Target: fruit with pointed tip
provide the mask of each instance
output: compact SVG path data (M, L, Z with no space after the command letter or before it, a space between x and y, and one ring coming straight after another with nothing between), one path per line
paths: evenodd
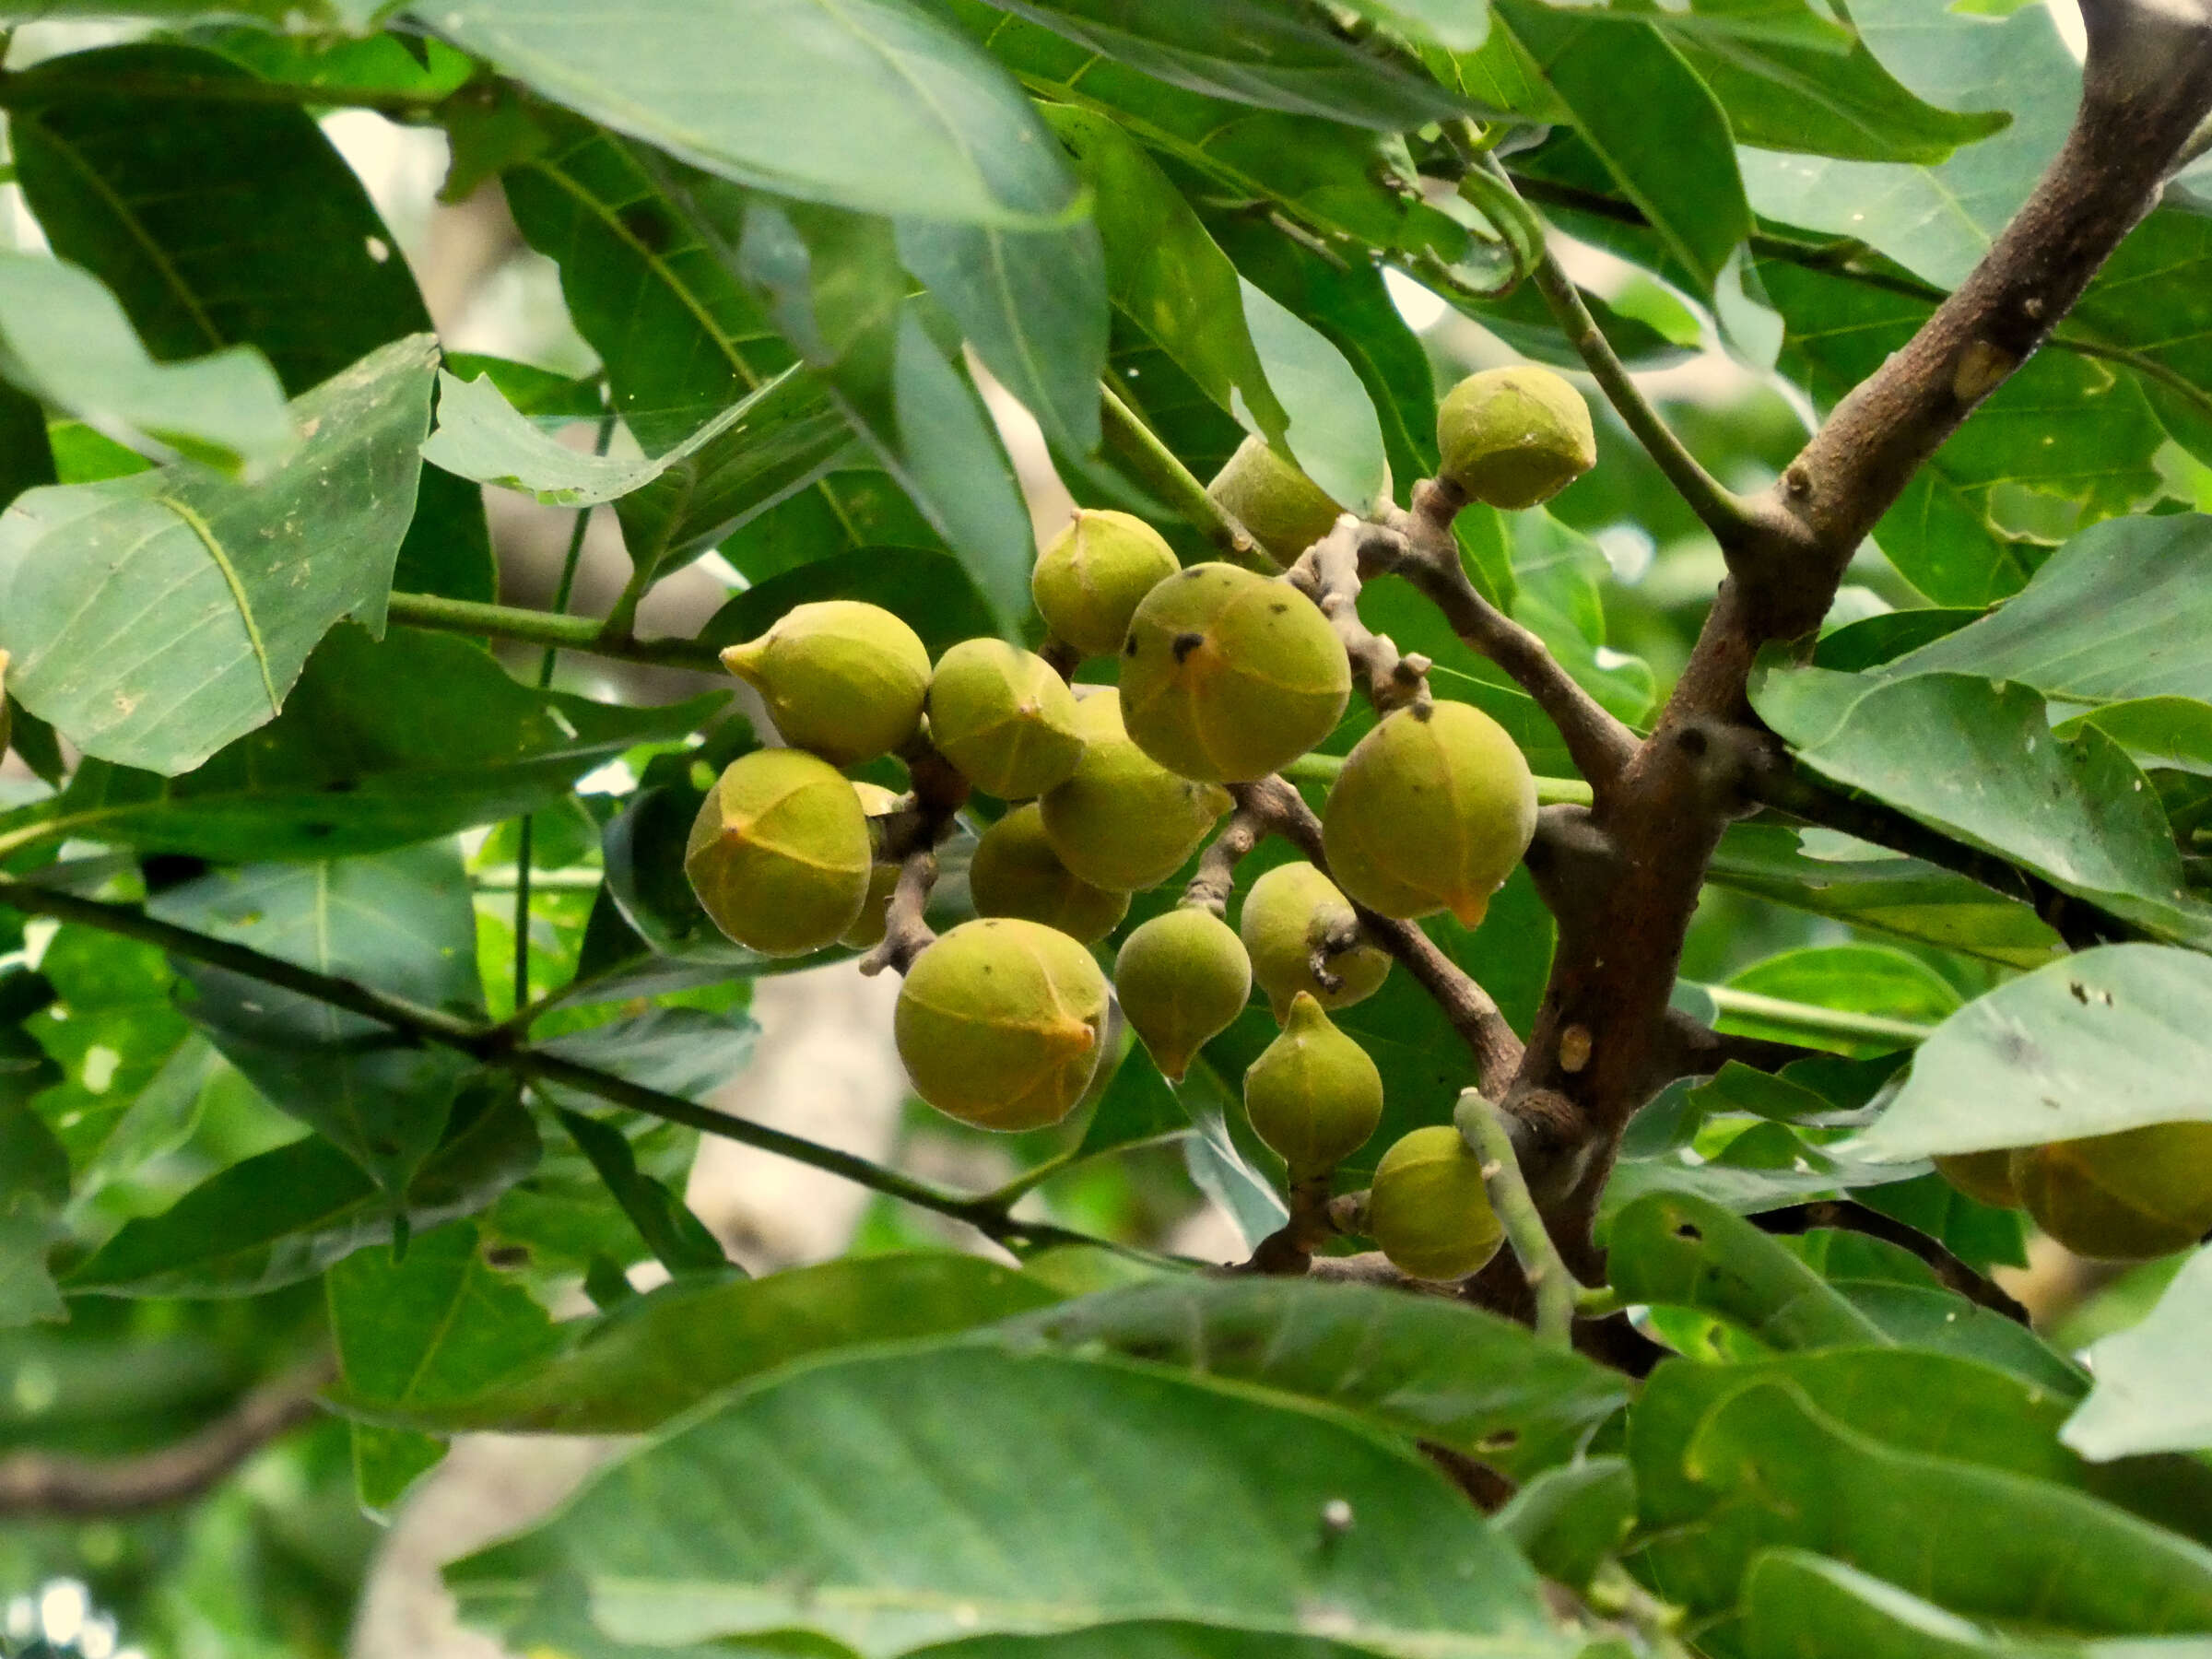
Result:
M878 859L871 865L869 882L859 918L840 937L839 943L856 949L870 949L882 941L887 929L888 905L895 890L900 871L899 863ZM855 781L852 786L862 806L865 816L871 820L887 816L899 808L904 798L896 791L865 781Z
M912 628L889 611L862 601L835 600L799 604L757 639L724 649L720 658L730 671L758 688L783 740L840 766L854 765L902 748L917 733L931 670L926 650Z
M1439 700L1426 711L1415 706L1391 712L1354 747L1332 788L1324 814L1324 848L1333 878L1348 897L1386 916L1409 920L1448 910L1466 927L1477 926L1491 897L1520 860L1535 832L1537 806L1535 782L1524 757L1501 726L1471 704Z
M1932 1160L1937 1172L1955 1189L1980 1203L2001 1208L2020 1208L2020 1196L2011 1179L2012 1149L1936 1156Z
M1117 956L1112 978L1124 1014L1164 1076L1180 1083L1198 1049L1230 1025L1248 1004L1253 969L1242 943L1226 923L1207 910L1186 905L1141 923L1124 940Z
M1195 782L1168 771L1141 751L1124 730L1117 692L1100 687L1077 701L1077 728L1086 745L1073 774L1040 799L1044 831L1066 868L1091 885L1125 892L1154 887L1180 869L1234 803L1219 785Z
M2212 1122L2192 1121L2163 1124L2018 1149L2011 1155L2010 1178L2030 1217L2045 1233L2078 1255L2114 1260L2146 1260L2191 1247L2212 1230Z
M870 883L872 862L865 814L852 783L823 759L796 748L756 750L731 762L709 790L689 833L683 867L704 910L727 936L771 957L804 954L832 945L859 920Z
M1319 607L1296 587L1225 563L1192 565L1153 588L1130 620L1119 681L1124 720L1130 737L1151 758L1180 775L1207 782L1249 782L1266 776L1323 741L1344 712L1352 685L1347 648Z
M1077 509L1070 524L1042 552L1031 574L1031 597L1053 637L1086 656L1107 656L1119 653L1132 615L1147 591L1177 571L1180 561L1164 539L1143 520L1119 511Z
M1503 1239L1503 1228L1489 1201L1480 1159L1453 1125L1434 1125L1413 1130L1391 1147L1379 1162L1369 1193L1365 1226L1368 1234L1398 1269L1415 1278L1445 1281L1461 1279L1487 1265Z
M1345 510L1301 470L1256 436L1248 436L1207 486L1208 494L1279 564L1289 566L1313 543L1328 534Z
M1384 1089L1377 1065L1358 1043L1339 1030L1311 994L1300 992L1294 999L1281 1032L1247 1070L1242 1089L1248 1118L1258 1137L1285 1159L1292 1184L1326 1173L1365 1144L1381 1121Z
M1065 779L1073 771L1083 746L1076 728L1076 700L1066 683L1041 657L995 639L977 638L957 643L941 657L929 683L926 703L931 742L974 786L1008 801L1031 799Z
M1251 959L1254 979L1266 994L1278 1024L1287 1018L1293 999L1301 993L1313 996L1325 1010L1349 1006L1374 994L1389 974L1392 958L1363 936L1355 911L1335 885L1311 863L1294 862L1272 868L1257 878L1244 900L1239 932ZM1338 982L1334 988L1324 985L1312 972L1315 950L1323 950L1327 971Z
M1537 365L1521 364L1484 371L1465 378L1446 395L1439 409L1440 477L1453 482L1473 500L1507 511L1529 508L1545 501L1593 467L1596 457L1594 429L1587 406L1575 388L1554 371Z
M926 947L908 971L894 1012L895 1044L918 1094L935 1108L975 1127L1012 1132L1042 1127L1061 1121L1081 1100L1100 1062L1110 1009L1106 979L1084 946L1054 929L1024 919L994 918L964 923Z
M1040 806L1032 803L1017 807L984 830L974 848L969 873L971 893L979 916L1018 918L1051 926L1086 944L1103 938L1127 913L1131 898L1126 891L1101 888L1081 879L1067 870L1046 836Z

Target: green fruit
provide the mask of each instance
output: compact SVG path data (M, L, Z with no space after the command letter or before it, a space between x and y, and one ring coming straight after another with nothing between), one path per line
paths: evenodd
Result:
M872 864L868 886L859 918L838 940L849 947L866 950L880 943L886 932L888 905L895 890L900 871L898 864L879 862ZM852 785L867 818L874 819L894 811L904 798L897 792L868 782L854 782Z
M1411 1277L1455 1281L1481 1269L1497 1252L1504 1232L1490 1204L1478 1159L1453 1126L1439 1125L1413 1130L1390 1147L1379 1163L1368 1195L1366 1230L1392 1263Z
M1124 731L1117 692L1099 688L1077 702L1077 727L1086 746L1073 775L1041 798L1044 831L1067 869L1095 886L1128 892L1158 885L1180 869L1233 803L1227 792L1216 784L1197 782L1170 771L1144 754Z
M893 1020L897 1048L919 1095L934 1107L960 1121L987 1130L1021 1131L1057 1124L1082 1100L1100 1061L1110 1006L1107 981L1085 947L1050 927L1019 919L987 919L964 924L932 943L913 962L900 992Z
M1047 838L1039 806L1030 803L1012 810L982 832L973 853L968 879L978 915L1018 918L1049 926L1088 944L1102 938L1126 915L1130 900L1128 892L1100 888L1069 873Z
M2145 1260L2190 1248L2212 1230L2212 1122L2170 1123L2017 1150L2011 1157L2010 1176L2028 1212L2044 1232L2078 1255L2118 1260Z
M760 637L722 652L724 665L759 690L778 731L787 742L841 766L853 765L900 749L917 732L931 671L926 650L911 627L888 610L865 603L838 600L803 604L793 608Z
M973 785L1003 799L1031 799L1068 777L1080 755L1083 743L1076 729L1076 700L1066 683L1041 657L994 639L972 639L955 645L941 657L928 687L927 707L932 742Z
M1290 584L1219 562L1190 567L1151 590L1134 614L1124 650L1120 685L1124 718L1130 736L1150 758L1182 776L1208 782L1246 782L1263 778L1324 739L1344 712L1352 686L1347 650L1318 606Z
M1517 365L1477 372L1461 381L1444 399L1439 410L1440 474L1477 501L1508 510L1528 509L1547 500L1592 467L1596 458L1594 429L1587 406L1575 388L1550 370L1534 365Z
M1285 1159L1293 1184L1326 1172L1364 1144L1381 1121L1384 1088L1376 1065L1359 1045L1335 1027L1313 997L1301 992L1294 1000L1282 1031L1245 1072L1243 1089L1248 1119L1260 1139Z
M1328 534L1345 510L1297 466L1275 452L1262 438L1248 437L1207 486L1208 495L1252 535L1260 547L1281 565L1290 565L1313 543Z
M1312 865L1300 862L1278 865L1259 877L1244 900L1240 925L1241 938L1250 956L1254 978L1266 994L1278 1023L1284 1021L1297 994L1310 994L1325 1009L1347 1007L1372 994L1385 980L1393 960L1385 951L1366 941L1329 955L1326 968L1341 982L1333 990L1324 987L1312 972L1312 952L1323 941L1358 932L1358 916L1336 886Z
M1533 839L1537 806L1534 779L1519 749L1499 724L1468 704L1440 701L1425 712L1413 707L1390 713L1354 747L1332 789L1324 816L1324 847L1332 877L1348 897L1388 917L1412 919L1448 910L1466 927L1479 924L1490 897L1509 876Z
M1230 1025L1248 1003L1253 968L1241 941L1221 919L1206 910L1182 906L1148 920L1131 932L1118 953L1112 978L1124 1016L1161 1071L1171 1081L1180 1081L1198 1049Z
M2020 1208L2020 1197L2011 1177L2012 1150L2000 1150L1937 1156L1932 1159L1936 1169L1956 1190L1979 1202L1999 1208Z
M871 878L871 853L865 814L851 782L822 759L799 749L755 750L732 763L711 788L695 819L686 849L685 871L703 908L724 933L743 946L770 956L806 954L834 943L859 920Z
M1046 547L1032 572L1030 592L1052 636L1088 657L1118 653L1132 615L1147 591L1178 570L1180 561L1163 538L1142 520L1124 512L1077 509L1069 526Z

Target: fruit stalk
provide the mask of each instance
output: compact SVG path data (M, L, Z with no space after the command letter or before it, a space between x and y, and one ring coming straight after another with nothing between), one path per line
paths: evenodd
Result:
M1359 618L1356 605L1364 581L1394 566L1401 544L1347 514L1324 537L1309 547L1283 578L1312 599L1341 639L1357 677L1380 714L1403 707L1428 705L1431 699L1427 678L1431 661L1422 654L1402 655L1390 637L1371 631Z

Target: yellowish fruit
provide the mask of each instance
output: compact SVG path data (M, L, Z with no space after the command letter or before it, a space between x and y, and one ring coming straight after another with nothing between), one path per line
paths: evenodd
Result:
M928 687L927 707L932 742L974 786L1010 801L1033 798L1068 777L1080 755L1083 742L1076 729L1076 700L1066 683L1041 657L997 640L978 638L957 643L941 657Z
M1379 1161L1369 1194L1365 1229L1390 1261L1411 1277L1455 1281L1481 1269L1495 1254L1503 1237L1503 1229L1490 1204L1478 1159L1454 1126L1438 1125L1414 1130L1396 1142Z
M1585 402L1574 387L1550 370L1536 365L1517 365L1482 371L1462 380L1444 399L1439 410L1440 476L1458 485L1470 498L1498 508L1516 510L1541 504L1591 468L1596 460L1594 429Z
M868 887L859 919L840 937L840 943L855 949L870 949L881 941L886 932L888 905L897 885L899 865L878 861L872 865ZM868 782L854 782L852 785L867 818L875 819L894 811L903 799L899 793Z
M1118 653L1132 614L1149 589L1179 570L1179 560L1165 540L1143 520L1115 510L1077 510L1070 525L1045 548L1031 574L1031 594L1053 637L1088 657Z
M1128 892L1158 885L1179 869L1233 804L1228 793L1216 784L1193 782L1159 766L1129 739L1123 726L1117 692L1099 688L1077 702L1077 727L1086 746L1074 773L1040 800L1044 831L1067 869L1095 886Z
M2212 1230L2212 1123L2183 1121L2020 1149L2012 1154L2010 1176L2029 1214L2044 1232L2078 1255L2118 1260L2149 1259L2191 1247Z
M1437 701L1430 710L1404 709L1389 714L1353 748L1331 791L1324 817L1324 847L1332 877L1348 897L1386 916L1411 919L1448 910L1466 927L1479 924L1489 900L1524 853L1535 830L1537 804L1534 781L1524 757L1503 728L1480 711L1465 703Z
M1131 900L1127 892L1099 888L1074 876L1059 859L1045 833L1040 808L1033 803L1015 808L982 833L970 864L970 889L979 916L1019 918L1052 927L1087 944L1104 937L1126 914Z
M1130 736L1150 758L1182 776L1211 782L1249 782L1267 775L1312 748L1335 727L1350 697L1351 673L1346 648L1319 607L1296 587L1225 563L1206 563L1188 568L1152 589L1134 614L1124 649L1120 680L1123 716Z
M804 604L792 608L762 636L722 652L724 665L759 689L784 741L840 766L853 765L902 748L918 729L931 671L926 650L911 627L888 610L863 602L837 600Z
M1937 1156L1932 1159L1936 1169L1956 1190L1981 1203L2001 1208L2019 1208L2020 1198L2010 1173L2013 1152L2007 1148L1991 1151Z
M1278 1023L1287 1018L1293 999L1301 993L1314 997L1325 1010L1348 1006L1372 994L1385 980L1393 959L1382 948L1364 941L1326 956L1327 970L1340 982L1335 989L1324 987L1312 972L1313 950L1324 941L1359 935L1358 916L1336 886L1313 865L1299 862L1279 865L1261 875L1245 898L1240 924L1241 937L1251 958L1253 976L1266 994Z
M1248 1003L1253 970L1242 943L1222 920L1203 908L1181 907L1150 919L1131 932L1118 952L1112 979L1124 1015L1164 1076L1180 1082L1197 1050L1230 1025Z
M1258 1137L1285 1159L1292 1183L1325 1173L1364 1144L1381 1122L1384 1088L1376 1065L1359 1044L1337 1029L1312 996L1301 992L1294 1000L1281 1033L1246 1070L1243 1088L1247 1115Z
M1100 1061L1110 1004L1106 980L1085 947L1050 927L1019 919L985 919L961 924L930 945L910 967L893 1015L896 1045L918 1094L934 1107L964 1123L986 1129L1020 1132L1058 1123L1081 1100Z
M1262 438L1248 437L1208 485L1208 495L1249 532L1263 549L1283 566L1293 562L1313 543L1328 534L1345 510L1291 462L1277 453Z
M865 811L852 783L825 761L799 749L757 750L734 761L710 789L691 829L685 855L685 871L704 910L726 935L753 950L774 956L805 954L835 943L859 919L870 882L871 853Z

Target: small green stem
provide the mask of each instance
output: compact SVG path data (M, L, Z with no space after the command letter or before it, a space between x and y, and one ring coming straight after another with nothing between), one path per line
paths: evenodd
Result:
M1570 1347L1577 1303L1584 1292L1568 1268L1547 1230L1522 1173L1505 1121L1496 1106L1476 1089L1463 1090L1453 1119L1465 1143L1481 1161L1486 1187L1536 1302L1535 1330L1539 1340L1562 1347Z
M548 646L650 665L721 674L720 655L713 648L695 641L672 640L642 641L606 638L601 624L588 618L556 616L545 611L395 591L390 595L389 619L405 626Z
M1102 421L1105 441L1140 482L1200 531L1222 559L1272 576L1280 572L1247 531L1209 495L1204 484L1194 477L1110 384L1101 384Z
M427 119L434 114L451 94L406 93L342 86L276 82L247 75L112 73L78 77L51 72L27 86L21 74L0 76L0 110L33 109L90 96L146 100L173 99L207 102L368 109L397 119Z
M1722 986L1701 986L1723 1016L1736 1016L1812 1037L1826 1037L1909 1046L1924 1041L1936 1029L1929 1025L1858 1012L1823 1007Z

